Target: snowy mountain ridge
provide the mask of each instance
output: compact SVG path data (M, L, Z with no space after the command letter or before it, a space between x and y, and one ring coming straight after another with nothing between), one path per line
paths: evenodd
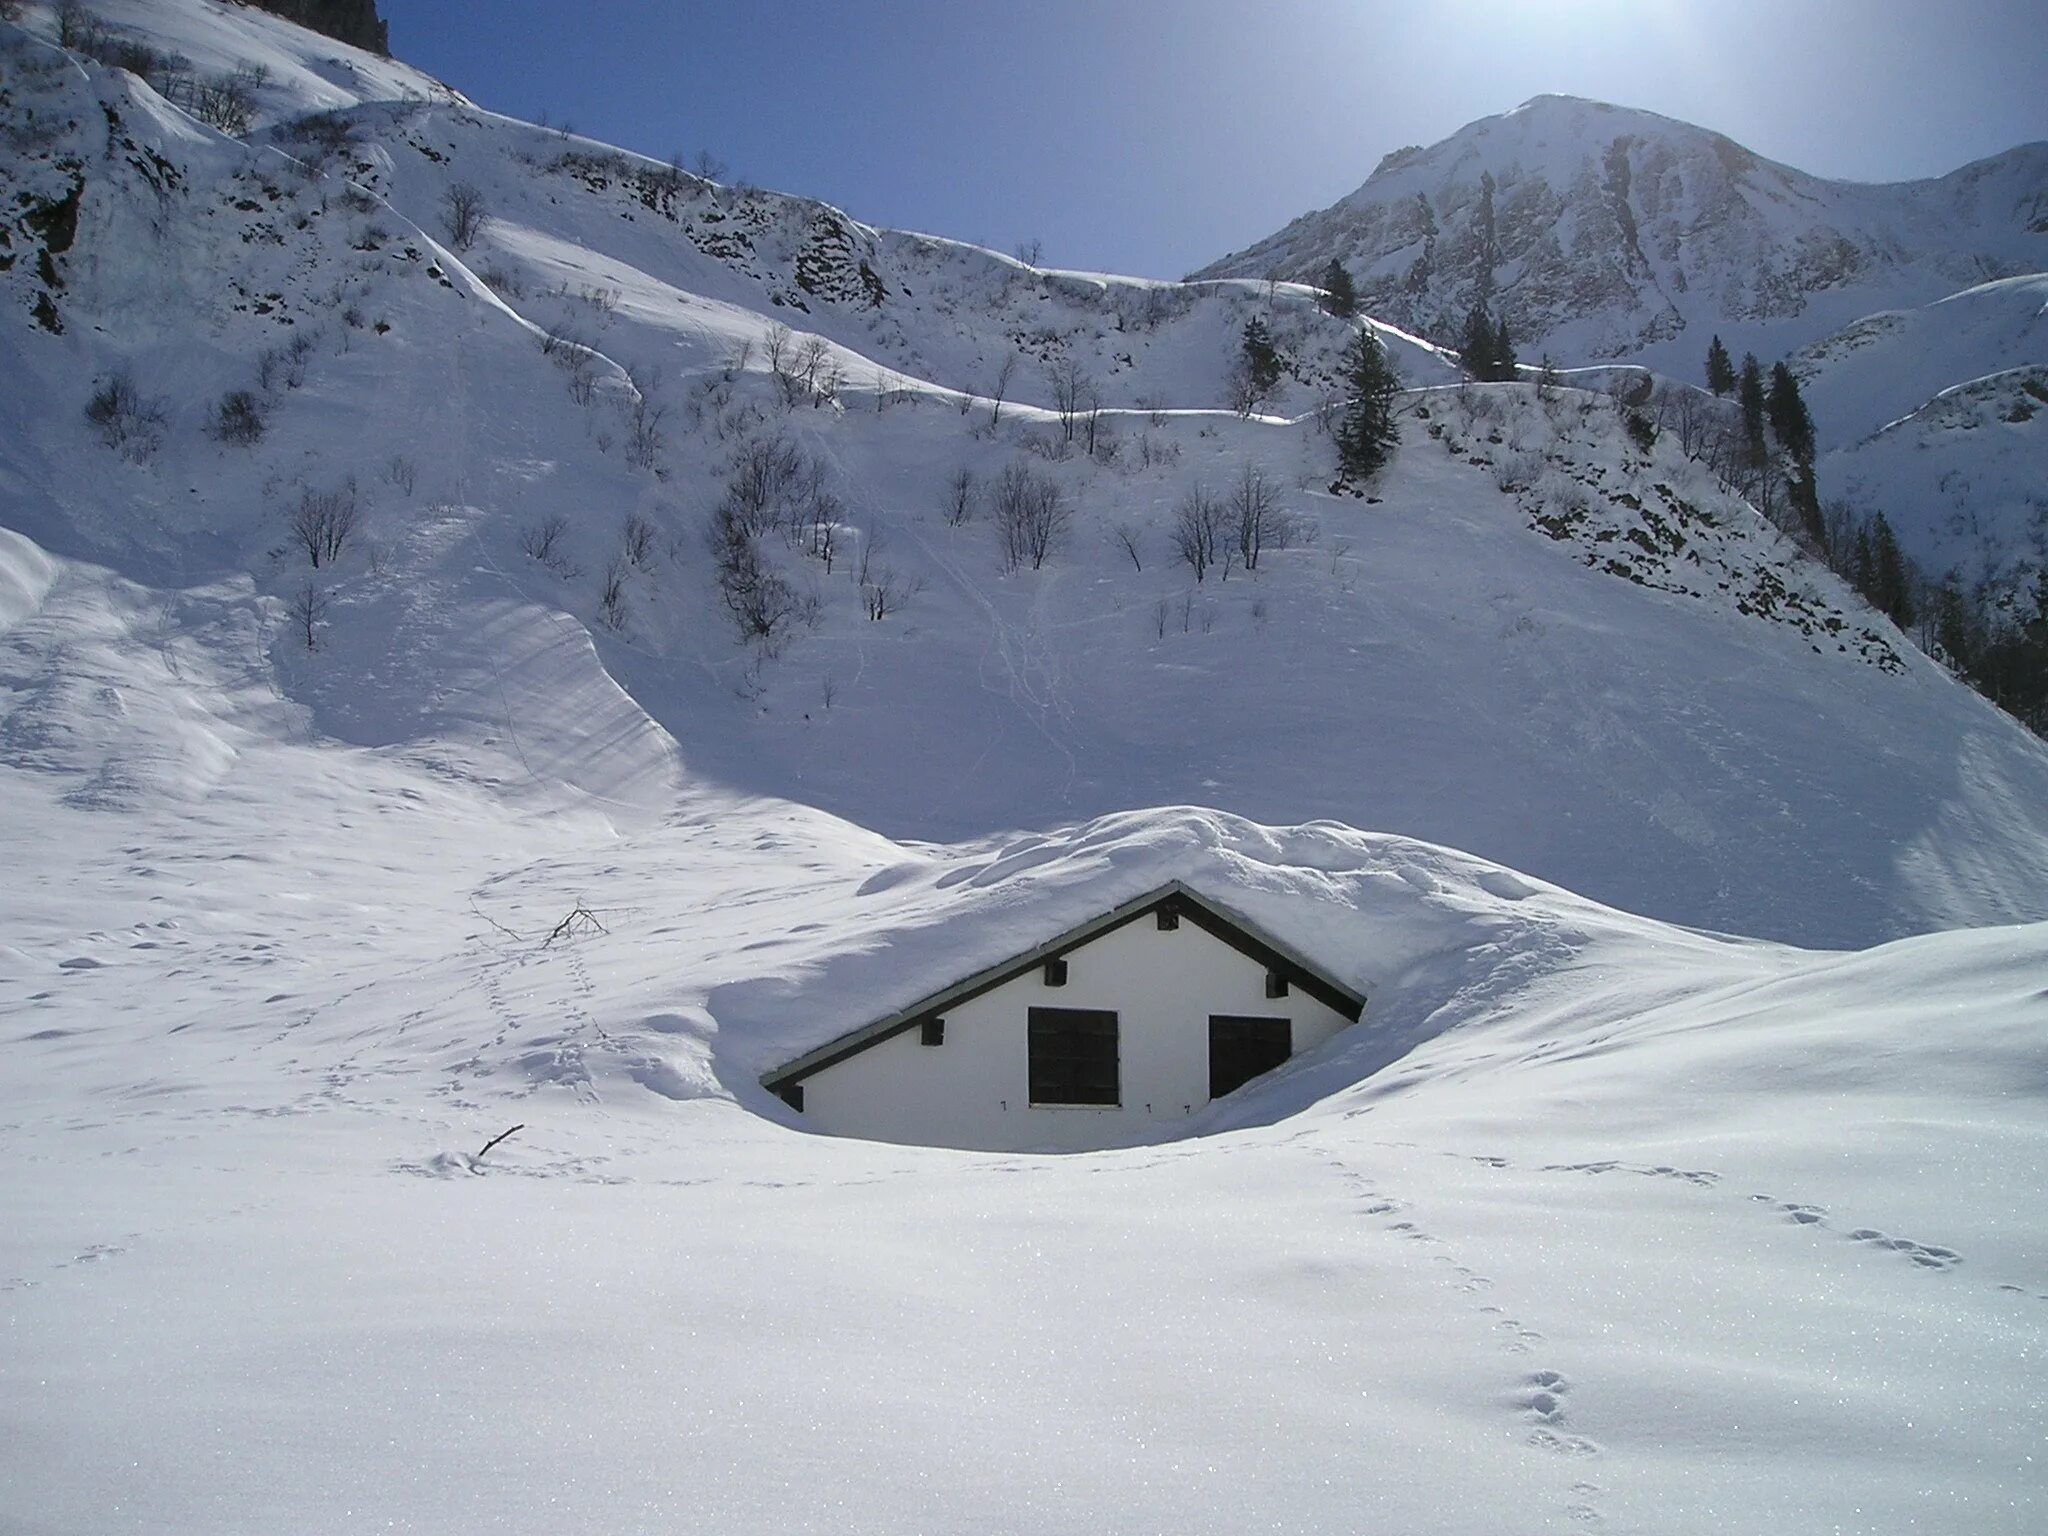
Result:
M1726 137L1652 113L1564 96L1540 96L1507 113L1475 122L1436 145L1391 153L1356 192L1194 275L1313 279L1332 258L1348 266L1366 310L1426 335L1456 337L1468 308L1481 298L1509 314L1525 358L1548 354L1560 362L1629 358L1693 378L1713 332L1736 350L1777 357L1875 311L1925 303L1980 282L2048 269L2048 144L2023 145L1934 179L1883 185L1830 181L1763 159Z

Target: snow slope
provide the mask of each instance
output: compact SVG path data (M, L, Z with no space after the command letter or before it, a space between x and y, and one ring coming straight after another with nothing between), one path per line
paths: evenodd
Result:
M1872 315L1799 354L1792 361L1823 437L1822 484L1864 510L1883 510L1912 554L1936 577L1950 570L2024 593L2048 562L2048 439L2038 419L2048 407L2048 277L2037 274L1977 286L1923 307Z
M91 559L144 584L247 578L281 610L312 577L331 605L316 654L273 632L280 684L334 738L371 748L425 741L516 755L498 782L559 781L642 808L685 778L801 800L902 838L974 837L1153 803L1205 802L1273 821L1325 816L1473 850L1625 907L1670 919L1815 943L1865 943L1936 925L2039 917L2048 880L2048 755L1896 640L1850 644L1873 621L1828 577L1809 572L1811 621L1750 598L1793 557L1781 540L1667 447L1634 454L1611 411L1588 401L1584 430L1561 435L1526 403L1494 430L1561 487L1603 477L1634 502L1664 483L1734 540L1714 581L1643 583L1625 566L1560 550L1488 468L1417 435L1371 503L1328 493L1330 448L1309 417L1240 419L1220 410L1233 342L1250 314L1266 313L1299 367L1277 404L1307 409L1347 332L1298 292L1229 284L1189 290L1027 270L985 251L867 229L815 203L723 190L459 105L409 101L268 131L255 152L195 128L131 78L54 69L30 85L71 114L79 173L50 145L29 176L47 207L85 176L56 291L26 258L6 275L25 308L48 296L67 328L13 330L14 526L50 551ZM737 645L709 574L703 520L743 441L780 437L803 452L838 502L839 564L776 553L817 613L770 657ZM1255 572L1193 585L1169 551L1174 505L1199 480L1220 493L1247 462L1261 464L1302 533ZM989 483L1011 462L1043 466L1076 509L1068 545L1044 570L1004 574L987 514L954 528L939 513L956 469ZM1010 348L1076 358L1101 382L1117 458L1062 457L1048 376L1027 360L992 431L991 371ZM605 757L533 748L534 729L504 726L508 691L543 713L559 668L601 665L612 682L583 727L617 744ZM93 381L123 366L170 417L161 449L131 464L94 441L79 413ZM310 573L283 533L298 497L356 482L362 546L332 572ZM767 363L776 324L794 321L842 376L833 405L783 407ZM253 450L211 441L205 413L226 390L254 387L267 403L269 434ZM438 241L442 193L458 179L481 187L493 217L466 253ZM1691 567L1640 511L1610 497L1604 538ZM622 571L614 628L595 621L628 517L649 525L650 548ZM912 597L885 622L865 619L860 551ZM1437 353L1392 335L1411 384L1453 376ZM522 551L549 516L568 524L553 570ZM663 442L644 465L629 450L641 398ZM580 342L543 357L542 334Z
M2048 758L1670 448L1635 449L1603 396L1455 387L1438 353L1390 332L1408 382L1402 454L1371 500L1334 494L1312 407L1345 333L1299 291L1052 274L782 197L715 188L475 110L253 12L168 0L119 12L194 59L284 50L279 95L247 145L195 125L142 84L0 36L12 265L0 287L0 1164L0 1523L21 1531L1358 1529L1899 1529L1916 1522L2016 1533L2038 1527L2048 932ZM1084 1157L974 1155L821 1139L756 1087L758 1072L1000 952L1012 924L1064 923L1171 876L1214 890L1372 994L1365 1025L1211 1110L1189 1141ZM744 442L780 436L839 499L835 565L771 537L766 554L817 607L776 649L736 644L701 533ZM1251 571L1193 584L1166 549L1175 502L1260 464L1304 528ZM1003 570L985 509L956 528L940 512L951 476L1021 462L1057 480L1076 521L1044 569ZM999 426L987 392L1006 349L1083 360L1107 396L1116 457L1061 456L1046 373L1021 365ZM1231 340L1264 313L1299 365L1268 418L1221 412ZM295 507L353 477L362 523L339 562L312 568L287 528ZM765 358L778 319L824 339L837 399L786 406ZM164 410L162 429L107 446L82 407L118 368ZM207 411L233 389L256 395L268 429L247 447L208 436ZM467 252L441 238L444 190L476 184L494 216ZM309 651L289 610L309 589L328 603ZM865 617L860 557L903 606ZM553 514L566 521L551 564L526 549Z
M1356 192L1197 275L1313 279L1333 257L1350 268L1366 309L1425 334L1455 339L1468 308L1482 292L1509 315L1526 358L1548 353L1561 363L1626 357L1683 377L1696 377L1711 334L1720 333L1738 358L1747 349L1771 359L1876 311L1923 304L1985 280L2048 268L2048 145L2027 144L1933 180L1884 185L1827 181L1763 159L1721 135L1644 111L1551 94L1469 125L1433 147L1396 150Z

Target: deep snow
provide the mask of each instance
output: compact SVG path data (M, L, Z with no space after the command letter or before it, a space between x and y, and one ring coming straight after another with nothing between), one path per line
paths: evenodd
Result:
M411 73L236 7L109 5L195 59L272 58L265 134L292 111L371 102L325 182L197 128L127 78L6 61L12 98L72 118L89 171L55 336L30 326L24 263L0 349L0 1155L0 1525L29 1532L450 1530L1625 1529L2034 1530L2042 1518L2048 935L2048 884L2048 755L1672 454L1631 452L1607 403L1579 392L1421 390L1378 501L1334 496L1310 410L1344 333L1298 291L1035 273L991 252L862 227L807 203L676 183L673 223L590 147L468 108ZM1000 954L1012 919L1062 923L1168 877L1211 887L1372 994L1365 1024L1208 1112L1191 1140L1091 1157L985 1156L817 1138L754 1084L761 1070ZM787 433L847 503L846 539L925 587L874 624L846 572L776 550L822 611L772 659L734 644L698 531L744 430ZM1173 502L1259 461L1317 537L1195 588L1165 551ZM985 518L954 529L938 513L947 478L1023 456L1060 479L1078 508L1074 540L1040 572L1001 573ZM1117 408L1118 463L1039 460L1023 443L1058 431L1034 366L991 433L988 372L1009 343L1084 354ZM299 494L354 474L366 513L310 653L285 610L310 573L281 530ZM317 337L253 451L207 439L200 413L294 334ZM87 432L83 398L118 363L169 404L164 446L130 464ZM1256 309L1304 360L1268 418L1221 412L1228 346ZM829 339L847 374L839 405L780 409L760 351L776 317ZM632 512L660 535L618 632L598 624L596 588ZM437 239L443 187L481 185L495 219L469 253ZM635 389L668 406L662 476L626 461ZM534 337L571 325L600 356L586 407ZM523 554L523 534L549 511L570 514L568 579ZM1441 356L1393 336L1411 385L1448 383ZM135 180L144 145L181 170L168 204ZM62 183L33 152L13 164L37 197ZM580 902L603 930L547 937Z

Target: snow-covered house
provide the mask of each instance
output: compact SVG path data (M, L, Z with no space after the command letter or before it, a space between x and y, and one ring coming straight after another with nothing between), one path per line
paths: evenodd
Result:
M1360 1019L1366 998L1245 918L1174 880L825 1044L764 1075L761 1082L821 1131L873 1139L994 1150L1083 1150L1161 1138L1204 1107Z

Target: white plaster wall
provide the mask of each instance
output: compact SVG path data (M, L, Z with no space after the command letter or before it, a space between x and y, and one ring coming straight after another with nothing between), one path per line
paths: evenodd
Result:
M944 1044L924 1046L915 1027L804 1079L804 1121L820 1131L869 1139L990 1150L1080 1150L1162 1139L1209 1102L1208 1018L1215 1013L1289 1018L1295 1055L1313 1047L1348 1025L1344 1018L1292 986L1284 999L1265 997L1266 968L1183 918L1178 929L1162 931L1149 913L1066 953L1070 978L1064 987L1046 987L1041 967L946 1013ZM1119 1013L1120 1107L1032 1107L1028 1101L1028 1009L1035 1006L1105 1009Z

